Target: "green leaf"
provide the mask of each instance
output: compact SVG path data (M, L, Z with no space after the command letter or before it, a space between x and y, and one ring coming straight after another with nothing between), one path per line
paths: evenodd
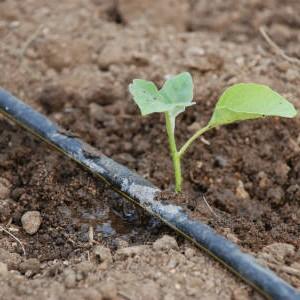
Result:
M162 89L159 92L154 83L149 81L138 79L133 80L133 83L129 85L129 90L141 111L142 115L147 115L156 112L170 112L170 115L174 120L173 124L177 115L184 110L186 106L193 105L192 101L193 95L193 85L191 75L188 73L182 73L178 75L171 78L166 81Z
M129 91L133 96L134 100L140 109L143 116L149 114L156 112L164 112L170 110L173 106L166 102L164 98L160 95L155 84L149 81L139 79L135 79L132 84L129 85Z
M165 82L162 88L159 92L169 103L176 103L174 104L182 103L182 106L192 105L191 104L193 97L193 83L191 75L187 72L184 72L180 74L172 77Z
M296 116L297 112L292 104L280 95L265 85L250 83L241 83L228 88L222 95L217 103L214 112L208 125L211 127L227 124L243 120L260 118L268 116L277 116L291 118Z

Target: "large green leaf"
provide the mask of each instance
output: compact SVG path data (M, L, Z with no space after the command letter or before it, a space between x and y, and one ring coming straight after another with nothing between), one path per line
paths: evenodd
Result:
M228 88L222 95L217 103L213 114L209 122L209 126L215 127L215 126L227 124L243 120L259 118L269 116L277 116L291 118L298 114L293 105L280 95L265 85L250 83L241 83Z
M162 89L159 92L154 83L149 81L138 79L133 80L133 83L129 85L129 90L141 111L142 115L150 114L156 112L170 112L170 115L176 117L180 112L184 111L185 107L192 105L193 89L192 79L190 73L182 73L178 75L171 78L166 81Z

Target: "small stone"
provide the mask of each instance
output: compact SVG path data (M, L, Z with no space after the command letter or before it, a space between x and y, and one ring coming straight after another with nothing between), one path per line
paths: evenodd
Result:
M217 167L221 167L222 168L226 167L228 163L227 159L226 159L222 156L217 155L215 158L215 164Z
M179 249L177 242L175 238L167 235L164 235L163 237L157 240L153 243L153 248L156 250L168 250L172 249L177 250Z
M275 173L277 180L279 184L283 184L287 181L288 177L288 174L290 170L290 167L285 163L281 161L278 161L275 166Z
M295 246L285 243L274 243L272 244L267 246L263 248L263 252L267 253L274 257L276 260L281 262L284 261L285 257L289 256L293 256L295 253Z
M187 47L185 54L187 57L194 56L201 56L205 54L205 50L203 48L193 47L189 47L188 49Z
M290 67L290 63L286 61L278 61L276 66L278 66L276 67L280 70L279 71L283 72L287 72L287 71Z
M0 199L0 222L5 222L11 215L10 203L9 199L3 200Z
M64 269L64 273L63 275L64 279L64 283L67 288L74 288L76 285L76 272L75 274L74 270L70 269L66 269L65 271Z
M144 253L147 248L147 246L143 245L138 245L140 246L135 246L124 248L122 248L117 250L115 255L117 259L122 259L130 257L135 257L133 256L139 255L143 253Z
M93 252L98 262L101 263L106 262L111 263L112 261L112 257L110 249L106 247L97 245L94 249Z
M101 106L96 103L90 103L89 106L89 113L92 119L99 122L103 121L103 117L105 114L105 113L102 106Z
M2 262L0 262L0 276L6 276L8 271L8 269L7 264L6 264Z
M293 201L300 201L300 185L296 184L293 184L288 187L286 191L287 191L287 194L289 198Z
M238 185L236 189L236 196L242 199L248 199L250 198L248 192L245 190L243 182L240 179L238 182Z
M289 69L288 70L286 73L287 80L292 81L293 81L299 78L299 72L297 70Z
M120 238L116 238L114 241L115 245L116 245L117 249L127 248L129 245L129 243L125 240Z
M240 288L233 290L232 293L232 300L245 300L249 299L249 296L247 290Z
M7 251L4 249L0 248L0 260L1 262L5 262L5 264L7 264L9 270L17 270L22 260L21 256L19 254L15 253L11 253Z
M176 299L175 295L174 295L170 293L169 293L165 295L163 299L164 300L175 300Z
M84 278L91 272L94 270L94 266L91 262L87 261L84 261L76 265L77 277L78 280L82 280Z
M277 23L273 23L270 29L271 36L274 38L275 42L279 44L280 46L283 45L287 44L292 38L292 32L289 27L283 24Z
M16 189L12 190L11 194L11 198L16 201L18 201L23 194L25 193L25 189L23 188L14 188Z
M201 124L198 122L193 122L192 124L187 127L187 130L192 133L196 132L200 127L201 129Z
M187 68L199 70L201 72L207 72L209 71L221 69L224 63L223 58L217 55L211 54L210 55L200 56L196 56L186 57L183 63L183 65Z
M257 175L257 177L259 181L259 188L263 189L266 188L270 187L271 186L271 182L267 175L264 171L260 171Z
M236 243L236 245L239 241L238 237L234 234L230 232L226 234L226 238L233 242L234 243Z
M65 89L62 85L56 84L46 84L42 89L39 94L38 93L37 99L41 104L47 113L59 112L60 111L64 108L64 103L67 102L67 101L69 97Z
M121 45L122 41L119 42L119 39L117 39L117 43L121 44L120 45L119 47L116 47L116 41L113 40L108 42L103 48L97 59L98 66L103 69L108 69L111 65L128 64L130 61L131 56L126 57L124 49L125 48L122 44Z
M40 212L36 211L28 211L22 216L21 221L23 229L29 234L31 235L35 234L38 230L41 224L41 217Z
M0 199L5 199L9 197L11 184L10 183L8 180L2 177L0 177Z
M40 264L39 260L35 258L31 258L31 259L26 260L21 263L19 267L19 271L23 274L27 273L29 271L31 276L39 273L40 271Z
M81 64L88 64L91 60L91 50L88 44L85 40L80 39L62 38L51 37L44 40L41 44L39 48L39 54L44 60L47 65L57 71L61 71L65 68L75 67Z
M177 1L175 2L171 0L158 1L148 0L130 0L132 1L124 0L118 0L118 10L120 14L123 21L127 24L129 24L141 22L145 22L153 26L160 26L158 27L170 26L175 27L178 31L185 30L188 19L189 6L187 1Z
M102 283L99 288L100 291L102 296L102 299L106 299L110 300L114 299L118 299L117 296L117 289L115 285L115 284L107 282L106 283Z
M290 266L283 265L281 268L281 270L288 274L295 276L299 278L300 278L300 270L292 267Z
M267 197L273 204L277 204L277 205L281 203L284 196L284 192L280 185L275 187L270 189L269 189L267 193Z
M186 248L184 253L187 258L191 258L195 256L196 252L193 248Z

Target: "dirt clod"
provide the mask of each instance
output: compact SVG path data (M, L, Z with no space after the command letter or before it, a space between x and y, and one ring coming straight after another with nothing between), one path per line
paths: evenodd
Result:
M138 245L140 246L135 246L123 248L117 250L115 256L119 259L125 259L129 257L134 257L134 256L142 254L143 252L147 250L147 248L143 245Z
M179 30L182 30L186 28L187 18L187 13L189 9L188 1L183 1L177 2L174 6L174 0L158 1L145 0L141 1L137 0L119 0L119 12L123 21L126 23L146 22L147 23L156 26L170 26L174 27Z
M153 248L156 250L169 250L171 249L178 250L178 245L176 240L174 237L166 235L164 235L164 236L157 240L153 243Z
M73 269L67 268L69 269L65 269L63 273L63 279L66 287L69 288L74 288L76 285L76 274Z
M109 248L105 247L98 245L100 246L96 246L93 250L94 255L95 255L96 259L99 263L108 262L106 263L111 263L112 261L112 257L111 252Z
M6 179L2 177L0 177L0 200L3 200L9 197L10 191L10 186L11 186L10 182Z
M8 251L4 249L0 248L0 262L2 262L6 264L9 270L17 270L19 266L19 265L22 261L21 257L19 254L15 253L11 253Z
M274 243L263 248L263 252L267 253L273 256L276 260L280 261L284 261L284 259L288 256L293 256L295 253L295 247L292 245L284 243Z
M30 274L30 276L34 275L40 272L40 263L38 259L34 258L30 258L22 262L19 267L19 271L23 274L28 273L26 274Z
M6 276L8 271L8 269L7 264L6 264L2 262L0 262L0 276Z

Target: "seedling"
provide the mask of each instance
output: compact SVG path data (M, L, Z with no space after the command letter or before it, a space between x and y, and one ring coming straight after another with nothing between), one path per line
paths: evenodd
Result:
M207 125L195 132L178 151L175 139L175 121L177 116L186 110L184 109L196 103L192 102L193 96L193 84L191 74L184 72L169 79L165 82L162 88L158 90L154 83L146 80L136 79L129 86L129 90L140 110L143 116L153 113L163 112L165 115L166 128L175 176L175 191L180 193L182 184L181 161L183 156L194 141L206 132L218 126L229 124L238 121L261 118L271 116L276 116L290 118L295 117L297 113L293 105L280 95L265 85L250 83L242 83L236 84L226 89L219 99L216 105L212 116Z

